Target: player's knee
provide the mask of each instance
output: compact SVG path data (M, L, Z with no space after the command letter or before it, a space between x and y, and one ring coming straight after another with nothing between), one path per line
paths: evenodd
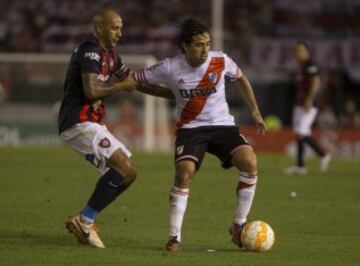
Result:
M178 163L176 166L176 180L182 183L186 183L190 182L191 178L195 175L196 169L194 164L192 163Z
M116 167L115 168L123 177L125 183L129 185L135 181L137 174L135 169L131 162L128 158L125 159L120 161L116 163Z
M137 173L135 169L131 163L129 163L126 168L124 172L124 178L126 183L130 184L134 182L137 176Z
M240 170L246 172L250 174L255 174L257 171L257 159L255 155L256 154L252 154L242 159L240 165Z

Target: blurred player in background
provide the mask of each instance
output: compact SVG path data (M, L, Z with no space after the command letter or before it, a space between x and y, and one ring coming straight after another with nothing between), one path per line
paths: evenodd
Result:
M285 173L290 175L293 174L306 174L307 170L305 166L304 157L304 150L305 144L309 145L317 155L321 158L320 163L320 171L327 171L331 158L331 154L325 152L323 148L319 144L311 135L311 127L315 120L318 110L315 106L315 97L321 86L321 82L318 68L311 60L310 55L310 51L306 43L298 42L295 47L295 51L296 57L299 63L300 69L297 80L295 106L293 112L293 130L295 134L297 143L297 160L296 165L285 168Z
M111 134L104 124L105 109L103 101L106 97L122 91L131 90L135 87L136 83L131 76L128 69L122 62L117 45L122 33L123 22L120 16L113 10L105 10L94 17L95 36L82 44L74 51L68 69L64 86L64 96L61 106L58 121L60 137L67 144L82 155L88 161L99 170L102 175L99 179L94 191L89 200L79 214L69 218L66 222L66 227L82 244L88 244L101 248L105 247L98 234L94 221L96 216L130 186L135 179L136 173L130 158L131 154L129 150Z
M243 93L251 112L253 118L260 132L265 133L266 127L258 108L252 88L247 78L233 60L221 51L210 51L210 37L209 30L195 19L184 20L179 29L178 43L182 53L172 59L168 58L153 66L135 72L135 78L139 83L162 84L171 89L176 99L178 117L175 156L175 162L176 170L174 184L170 193L170 206L169 237L165 249L169 251L177 251L180 247L182 222L187 206L191 179L199 169L206 152L216 155L221 161L224 168L236 167L239 171L239 180L236 191L237 201L233 223L230 228L233 242L240 247L242 246L240 236L243 227L246 222L253 200L257 179L257 160L253 150L234 122L234 118L229 112L229 108L225 96L225 77L229 78L236 83ZM151 95L151 90L140 90Z

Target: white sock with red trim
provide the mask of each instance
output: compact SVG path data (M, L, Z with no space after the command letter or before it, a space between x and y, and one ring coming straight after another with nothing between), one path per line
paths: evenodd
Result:
M189 194L189 189L185 189L179 188L174 186L171 190L170 193L170 208L169 231L169 238L172 237L177 236L177 239L180 243L181 239L181 229L184 215L187 207L187 203Z
M234 223L239 224L241 224L247 221L247 217L250 211L252 204L255 192L257 180L257 174L253 175L245 172L240 172L238 185L236 195L237 193L237 204L235 212Z

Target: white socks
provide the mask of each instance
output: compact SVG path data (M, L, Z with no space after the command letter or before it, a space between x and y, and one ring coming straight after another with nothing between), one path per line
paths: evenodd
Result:
M239 224L246 222L248 214L249 214L252 204L252 202L254 197L257 179L257 173L254 175L244 172L240 172L239 179L239 181L237 189L237 204L235 212L234 223Z
M174 186L171 190L170 193L170 208L169 231L169 237L172 237L177 236L177 241L181 242L181 229L184 215L186 210L189 193L189 189L185 189L179 188Z

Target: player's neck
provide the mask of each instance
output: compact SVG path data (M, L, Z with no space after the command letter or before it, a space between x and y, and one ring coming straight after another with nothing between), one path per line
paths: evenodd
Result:
M112 49L110 47L109 49L106 45L105 41L100 38L95 34L95 38L96 38L98 42L100 47L105 50L108 51Z
M197 68L198 67L202 65L197 63L193 62L190 58L189 59L185 53L184 56L185 60L189 66L193 68Z

